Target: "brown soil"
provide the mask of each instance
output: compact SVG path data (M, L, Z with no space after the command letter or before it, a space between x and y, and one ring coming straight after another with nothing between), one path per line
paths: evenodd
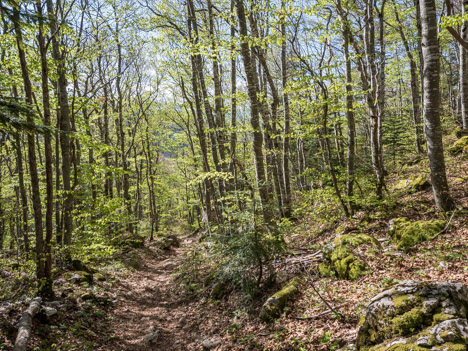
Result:
M155 258L150 252L142 253L142 265L129 276L119 281L113 289L117 296L117 301L110 312L111 320L108 333L112 336L107 344L102 346L100 350L196 350L201 349L201 341L205 339L216 338L201 334L203 320L199 306L200 301L187 294L178 291L173 273L182 262L186 248L192 244L191 240L185 240L179 248L174 248ZM150 343L144 341L145 336L154 332L159 331L158 337Z

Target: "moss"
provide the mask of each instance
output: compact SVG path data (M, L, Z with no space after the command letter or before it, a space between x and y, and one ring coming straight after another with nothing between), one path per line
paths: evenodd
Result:
M289 282L285 287L270 297L264 304L260 313L260 317L262 320L267 322L279 317L284 309L288 300L296 294L298 286L300 283L300 279L296 277Z
M334 271L330 269L330 265L324 262L320 262L318 266L319 274L323 277L329 277L334 275L335 273Z
M428 349L419 346L414 344L396 344L390 347L387 345L381 345L375 346L370 348L369 351L428 351Z
M400 335L406 335L414 331L414 329L422 324L424 319L424 314L422 310L417 308L412 309L412 310L394 318L393 317L392 324L392 329L393 333Z
M223 296L225 292L226 288L226 286L225 282L218 282L216 283L215 283L211 292L211 298L214 300L220 300Z
M454 142L448 149L449 152L454 155L457 155L463 152L466 153L468 152L468 136L463 136L463 137Z
M434 314L432 318L433 318L433 326L437 324L446 320L452 319L454 317L443 313L436 313L438 314Z
M398 295L400 296L396 296L393 300L393 302L397 314L401 313L406 310L407 310L408 306L411 302L409 295Z
M95 276L98 281L105 281L106 279L106 278L103 274L99 273L95 273Z
M396 186L397 189L404 189L404 191L410 194L413 193L424 190L430 187L430 184L428 180L420 175L417 176L412 178L408 180L408 179L401 180Z
M466 347L465 343L446 343L439 347L440 350L447 351L466 351L467 345Z
M365 315L362 315L359 320L358 325L360 327L364 325L365 321L366 320Z
M334 243L331 247L324 249L324 261L319 264L318 269L321 276L330 276L334 275L339 278L344 279L349 279L353 280L358 279L361 275L365 273L366 265L352 252L352 247L359 246L365 244L376 246L380 246L379 242L374 238L365 234L356 234L358 235L347 234L335 238Z
M364 272L366 268L365 264L358 260L356 260L352 262L349 267L349 271L348 275L349 279L354 280L358 279Z
M64 276L67 280L71 280L72 279L77 283L81 283L86 282L90 284L94 283L93 282L93 274L88 272L82 271L74 271L72 272L66 272Z
M377 239L374 238L366 234L359 234L355 235L349 234L345 234L347 235L342 235L334 239L335 246L336 245L341 245L348 244L354 246L359 246L365 244L366 244L378 247L380 246L380 244Z
M446 342L454 342L456 343L465 341L464 337L456 330L452 329L448 329L439 333L439 336Z
M439 232L444 228L445 223L443 220L421 221L410 222L409 220L403 217L404 218L398 218L394 220L393 227L390 233L394 240L397 244L396 248L399 250L408 251L410 248L419 243L427 240Z
M336 228L335 233L338 234L339 234L345 231L345 227L344 225L340 225Z

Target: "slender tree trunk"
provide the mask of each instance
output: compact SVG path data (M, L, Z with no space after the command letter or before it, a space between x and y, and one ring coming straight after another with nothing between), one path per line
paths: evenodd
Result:
M452 209L453 205L453 200L451 199L447 182L442 140L442 134L440 116L440 55L437 31L436 5L434 0L420 0L421 19L422 29L422 43L424 62L423 80L424 86L424 118L427 147L433 191L436 205L438 209L445 211Z
M234 24L231 24L230 29L230 38L232 42L230 47L231 59L231 123L230 146L230 155L229 170L233 175L233 186L237 191L237 171L235 159L236 159L236 155L237 133L236 129L237 125L237 88L236 55L235 46L234 42L235 36L235 28ZM235 23L235 17L234 12L235 4L235 0L231 0L232 23Z
M374 7L374 0L367 0L366 4L365 31L365 47L367 63L369 70L368 74L370 83L369 86L370 89L367 94L367 98L369 110L370 124L370 132L371 154L373 170L376 178L376 192L379 197L383 197L384 177L383 161L381 145L381 119L383 116L383 105L379 102L379 98L382 98L382 87L378 85L382 83L382 75L384 70L383 61L378 72L376 65L375 36Z
M28 149L28 155L29 171L31 182L32 198L34 215L36 246L36 273L39 286L40 291L45 277L45 263L44 242L42 222L42 207L40 195L39 182L35 149L35 137L33 133L28 133L27 139ZM33 102L32 88L26 58L19 15L20 11L19 5L15 5L13 9L13 21L16 37L17 48L18 52L23 80L26 99L26 103L32 108ZM34 123L33 117L28 113L27 118L28 123Z
M422 144L423 146L423 134L421 116L421 99L419 91L419 84L418 79L416 62L415 61L401 23L396 6L394 7L395 17L398 24L398 30L405 49L406 54L410 64L410 71L412 106L413 121L415 128L415 137L416 149L419 154L423 152Z
M45 264L45 281L42 286L41 295L44 297L54 295L52 281L52 250L54 199L53 185L53 161L51 135L47 132L44 136L45 159L46 181L46 212L45 241L44 252L46 257ZM43 14L41 1L37 0L36 5L39 21L39 32L37 36L41 60L41 71L42 93L43 110L44 126L51 126L50 94L49 96L49 72L47 60L47 50L45 42L43 27Z
M56 9L54 8L52 0L46 0L52 41L52 55L57 66L57 92L60 110L59 109L60 127L62 132L60 135L60 143L62 155L62 181L64 194L63 209L63 242L65 246L70 246L72 241L73 221L72 217L73 203L73 197L71 185L71 146L70 137L71 127L67 87L67 82L64 55L60 51L60 44L58 38L60 34L60 29L58 25L58 20L56 16ZM56 1L57 8L60 9L61 5L60 1ZM65 255L69 256L68 251Z
M288 83L287 60L287 41L285 19L284 17L281 26L282 43L281 48L281 70L283 94L284 118L283 147L283 159L282 170L284 186L284 194L283 203L284 207L283 212L285 217L291 217L291 196L290 173L289 167L290 149L290 115L289 94L286 92ZM285 0L282 0L281 5L284 10L285 5Z
M265 222L269 225L273 218L272 210L270 200L270 196L267 190L263 150L263 140L259 117L259 103L257 95L257 90L256 77L254 71L253 64L247 40L247 22L243 0L236 0L236 6L239 24L239 32L241 39L241 51L247 82L248 93L250 104L251 123L253 130L253 135L254 139L253 144L255 163L257 184L259 192L263 215Z
M355 167L356 130L354 108L354 101L352 85L352 79L351 60L349 52L349 47L351 39L351 31L350 31L348 19L341 6L341 0L338 0L337 4L343 24L342 37L343 35L343 48L345 59L346 81L346 115L348 131L347 162L346 194L349 202L350 213L353 213L355 208L354 201L352 198L354 195Z
M461 111L462 129L467 130L468 128L468 52L463 46L459 44L459 55L460 63L459 67L460 103ZM461 38L468 42L468 21L463 21L461 29ZM463 16L467 14L468 2L467 0L463 0L461 5L462 11Z

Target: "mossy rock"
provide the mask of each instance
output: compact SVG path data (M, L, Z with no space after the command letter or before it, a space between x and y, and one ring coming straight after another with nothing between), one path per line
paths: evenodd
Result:
M92 284L93 282L93 274L88 272L82 271L74 271L70 272L66 272L64 275L67 280L73 283L77 283L78 284L86 282L87 283Z
M347 245L345 244L351 245L356 247L364 244L371 245L375 247L380 247L380 244L378 240L371 236L366 234L346 234L336 237L334 240L335 245L339 246L340 245Z
M418 221L412 222L403 217L391 220L389 233L395 243L398 250L408 251L415 245L421 242L428 240L441 231L445 225L445 220Z
M288 283L279 291L270 297L263 305L260 313L260 317L263 321L268 322L273 320L279 317L283 311L286 306L287 301L288 301L297 293L299 284L300 284L300 279L296 277Z
M461 283L441 282L430 283L417 281L404 281L394 287L381 293L372 299L366 309L366 314L361 318L356 345L358 350L371 351L394 350L394 351L421 350L447 350L454 351L465 350L468 343L468 322L467 318L468 306L468 287Z
M97 272L96 271L96 270L84 264L81 260L75 259L71 261L71 265L74 271L82 271L87 272L92 274Z
M141 267L142 263L142 261L140 255L135 251L130 251L122 257L122 262L127 266L131 268L137 269Z
M463 153L468 153L468 136L463 136L463 137L454 142L448 149L449 152L453 155L457 155Z
M142 237L138 235L129 235L121 237L117 237L112 240L112 244L116 247L117 247L121 249L130 249L134 248L135 249L144 247L144 237Z
M319 264L319 273L323 276L335 276L342 279L348 279L353 280L358 278L365 272L366 266L363 262L359 260L349 248L349 245L342 244L335 246L324 253L324 261Z
M397 189L404 189L406 193L410 194L430 188L431 185L429 181L425 178L420 175L419 176L413 177L410 179L401 180L396 186Z
M359 259L353 251L353 249L362 245L368 245L380 248L380 243L374 238L366 234L345 234L335 238L332 245L323 249L324 259L318 266L319 275L327 277L335 276L341 279L348 279L353 280L357 279L365 273L366 269L366 264Z
M210 296L213 300L219 300L222 298L226 291L226 283L222 281L215 283L212 289Z
M156 242L156 246L162 250L168 250L172 247L180 247L180 241L176 235L168 235L157 240Z
M101 281L106 281L106 277L102 274L98 272L99 273L95 273L94 276L97 280L103 282Z

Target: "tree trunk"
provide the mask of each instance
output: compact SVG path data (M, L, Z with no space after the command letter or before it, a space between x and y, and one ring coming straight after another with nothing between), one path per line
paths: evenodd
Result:
M245 10L243 0L236 0L236 6L239 24L239 32L241 39L241 51L247 82L248 93L250 104L251 123L253 130L253 146L255 162L256 176L264 220L266 224L270 224L273 218L272 210L270 200L270 196L267 190L263 150L263 138L259 118L259 103L257 95L257 90L256 77L254 71L253 64L247 40L247 24Z
M36 156L35 151L35 137L33 133L28 133L27 139L28 147L28 156L29 170L31 181L32 198L34 215L36 246L36 273L39 286L45 277L45 264L44 243L42 221L42 205L40 196L39 181ZM20 13L19 5L14 7L13 12L13 21L16 37L17 46L23 80L26 99L27 104L32 108L33 102L32 88L25 54L24 50L24 46L19 15ZM33 124L34 120L31 114L27 114L27 122Z
M424 86L424 118L427 147L433 191L436 205L438 209L445 211L452 209L453 205L453 201L450 196L447 182L444 156L443 151L441 123L440 118L440 55L437 28L436 6L434 0L420 0L422 32L422 43L424 62L423 80Z
M460 105L462 125L462 129L467 130L468 128L468 52L463 46L459 44L459 56L460 62L459 69L460 101ZM463 40L468 40L468 22L464 20L461 29L461 36ZM463 16L467 13L468 1L464 0L462 3L462 14Z
M52 55L57 66L57 92L59 103L59 108L60 128L62 132L60 135L60 143L62 155L62 181L64 194L63 209L63 242L65 246L71 246L73 226L72 212L73 208L73 197L71 185L71 146L70 137L71 127L68 98L66 72L64 56L60 51L60 44L58 38L60 31L58 24L58 20L56 16L56 9L54 8L52 0L46 0L48 16L50 24L50 29L52 41ZM57 1L57 8L61 7L60 1ZM70 259L69 252L66 252L67 259Z
M291 217L291 196L290 173L289 167L290 149L290 115L289 94L286 92L288 83L287 60L287 49L286 45L287 41L286 33L285 18L282 19L281 26L282 43L281 48L281 70L283 94L284 116L283 150L283 159L282 170L284 186L283 211L285 217ZM282 0L281 5L283 9L285 5L284 0Z
M53 160L51 138L51 134L47 133L44 136L45 159L46 181L46 222L45 231L46 229L45 240L44 253L46 257L45 264L45 282L41 286L40 294L44 297L53 296L52 275L52 248L53 226L54 195L53 192ZM47 51L43 29L43 14L41 1L37 0L36 5L39 21L39 32L37 36L41 60L41 71L42 93L43 110L44 126L51 126L50 94L49 96L49 72L47 60Z

